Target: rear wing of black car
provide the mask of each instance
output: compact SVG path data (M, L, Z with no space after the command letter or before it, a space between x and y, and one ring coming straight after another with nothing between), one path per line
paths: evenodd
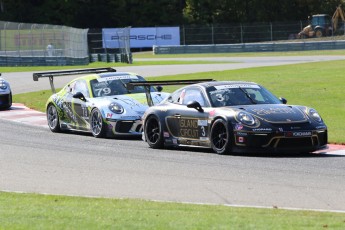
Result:
M212 79L201 79L197 80L177 80L161 81L157 81L137 82L130 82L126 84L127 89L129 90L133 90L135 86L144 86L147 100L149 106L151 106L153 105L153 101L151 95L151 86L155 86L172 85L184 85L200 83L204 82L215 81Z
M56 93L54 85L54 81L53 81L55 76L62 76L71 75L86 74L90 73L96 74L110 72L116 72L116 69L115 69L111 67L107 67L105 68L101 68L81 69L64 71L47 72L33 73L33 80L38 82L39 78L44 78L48 77L50 82L51 88L53 93Z

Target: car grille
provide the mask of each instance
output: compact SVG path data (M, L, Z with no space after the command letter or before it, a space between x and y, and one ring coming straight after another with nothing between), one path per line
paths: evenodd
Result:
M277 147L280 148L298 147L302 147L313 146L318 144L317 138L281 138L278 143Z
M135 131L138 132L142 132L142 125L141 124L137 126Z
M129 132L132 127L134 122L132 121L119 121L116 123L115 132L118 133L129 133Z
M0 95L0 105L8 105L9 101L9 95Z

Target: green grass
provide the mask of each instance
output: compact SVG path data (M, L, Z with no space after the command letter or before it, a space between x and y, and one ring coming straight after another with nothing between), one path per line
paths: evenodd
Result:
M329 141L332 143L345 143L345 122L343 122L345 113L344 90L345 83L344 70L345 61L335 61L289 65L270 67L264 67L234 70L188 74L149 78L149 80L186 79L193 79L212 78L218 80L236 80L253 81L263 85L279 97L281 96L286 98L289 104L296 104L309 106L317 109L324 119L329 129ZM23 103L30 107L41 111L45 111L44 105L47 99L51 94L50 90L32 93L20 94L14 95L14 101ZM178 87L166 87L165 91L172 91Z
M202 57L255 57L278 56L284 56L325 55L344 55L344 50L320 50L316 51L301 51L279 52L264 52L256 53L252 52L242 53L219 53L207 54L209 53L201 54L174 54L154 55L152 51L148 52L141 52L133 53L133 62L132 66L157 65L198 64L223 63L232 63L225 61L203 61L185 60L181 61L175 60L169 60L169 58L177 58L181 57L185 58ZM88 65L76 66L26 66L4 67L0 67L0 73L13 72L38 71L63 70L68 69L88 68L111 67L121 67L130 65L125 63L103 62L95 62ZM148 59L146 60L136 61L137 58ZM163 60L149 60L153 58L159 58Z
M239 208L216 205L197 205L187 204L154 202L132 199L116 199L90 198L44 195L10 193L0 192L0 229L123 229L245 229L345 229L345 213L339 213L304 211L296 211L276 209Z
M216 53L208 54L210 53L194 54L164 54L154 55L152 51L150 52L142 52L134 53L133 55L135 61L135 58L176 58L181 57L185 58L190 57L211 57L209 56L216 57L261 57L284 56L309 56L314 55L312 56L323 55L344 55L344 50L313 50L309 51L301 51L267 52L252 52L230 53Z

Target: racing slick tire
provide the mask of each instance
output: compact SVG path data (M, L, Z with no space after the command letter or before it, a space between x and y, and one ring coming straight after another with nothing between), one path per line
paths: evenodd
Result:
M160 149L164 147L164 143L161 124L159 120L156 116L151 116L146 120L144 130L145 138L147 142L150 147L156 149Z
M94 137L99 138L104 137L106 132L105 123L104 123L102 115L99 109L96 108L92 110L90 117L90 129Z
M49 104L47 110L47 119L48 125L51 131L54 132L59 132L61 131L60 127L60 123L57 109L56 108L53 104Z
M225 120L221 119L216 119L212 125L211 132L211 146L214 152L218 154L223 155L229 153L231 149L231 143L228 126Z

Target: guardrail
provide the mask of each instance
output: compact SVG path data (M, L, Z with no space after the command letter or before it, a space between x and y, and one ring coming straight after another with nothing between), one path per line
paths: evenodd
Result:
M336 40L332 41L320 41L286 42L276 42L254 43L228 44L206 45L193 45L171 46L153 46L153 54L181 54L204 53L220 53L255 52L271 52L294 51L319 50L328 50L345 49L345 40Z

